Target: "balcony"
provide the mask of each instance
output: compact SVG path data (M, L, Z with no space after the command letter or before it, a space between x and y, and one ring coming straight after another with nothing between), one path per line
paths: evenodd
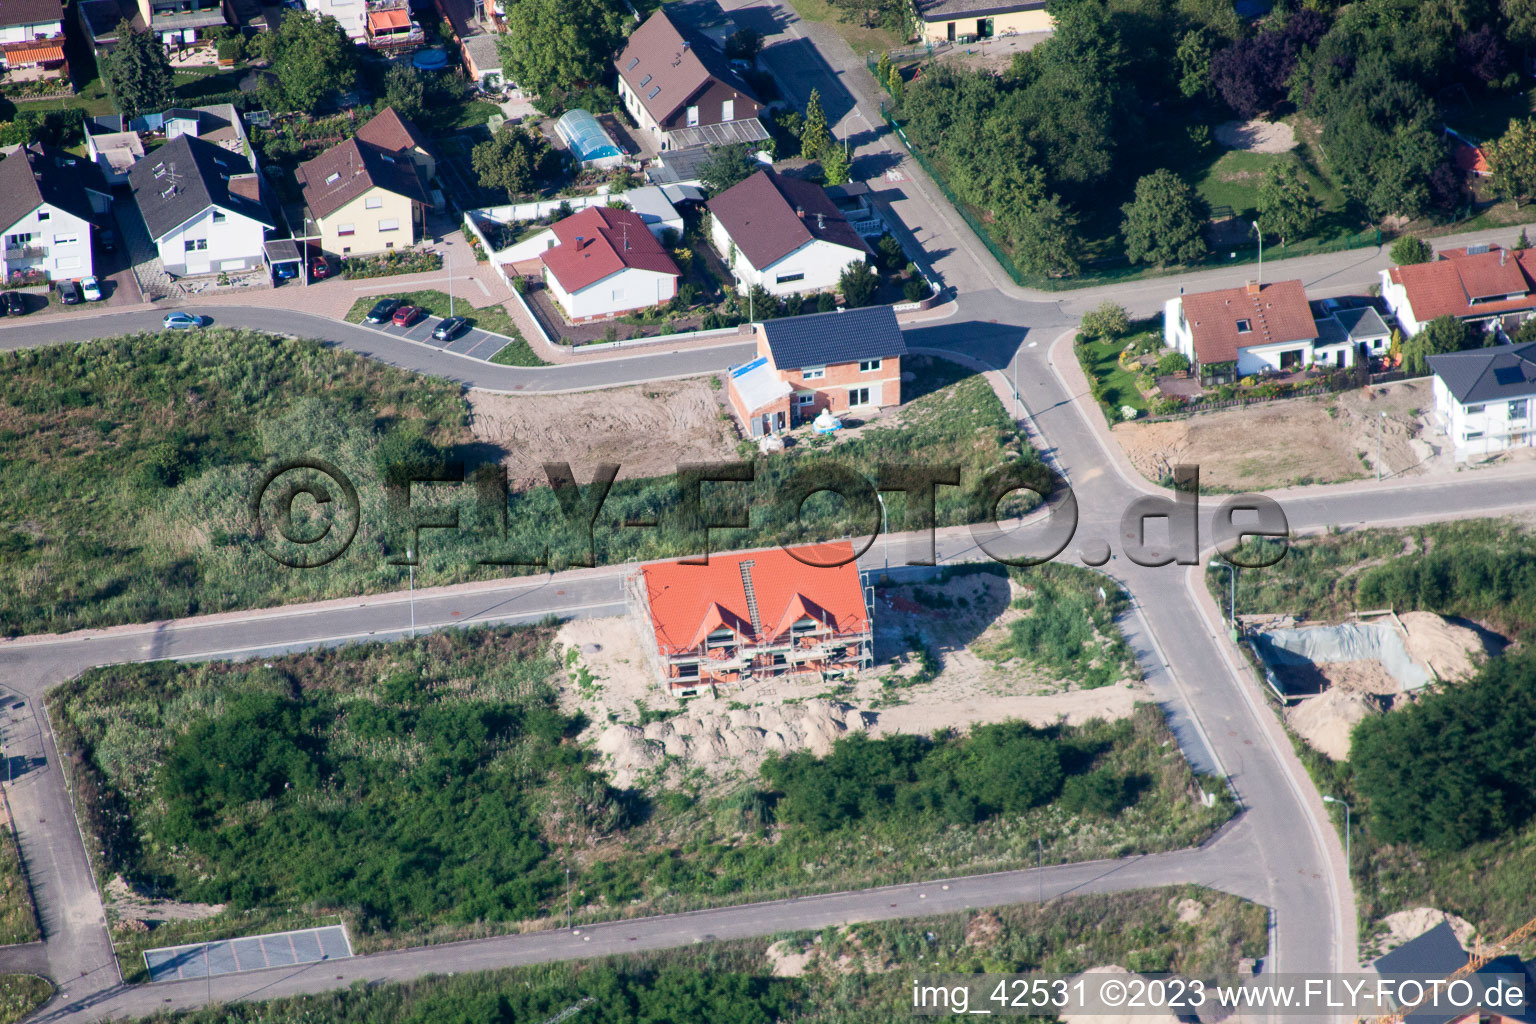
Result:
M25 245L14 247L7 247L4 251L4 257L7 262L40 259L47 257L47 248L42 246Z

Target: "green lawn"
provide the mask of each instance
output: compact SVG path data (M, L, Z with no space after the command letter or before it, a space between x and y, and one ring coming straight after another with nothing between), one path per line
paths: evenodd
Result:
M855 54L861 57L871 53L877 54L901 48L905 45L897 33L883 27L866 28L861 20L844 21L839 10L826 0L792 0L790 5L801 18L808 21L825 23L844 39Z
M174 91L178 100L195 105L201 103L205 97L222 95L237 91L241 80L248 72L247 68L238 66L233 68L205 67L176 69L173 73Z
M41 938L30 890L20 859L19 851L11 825L7 822L0 825L0 946L37 941ZM0 1009L0 1019L4 1019L4 1012ZM5 1002L0 995L0 1007Z
M1153 333L1145 331L1129 335L1105 339L1089 340L1082 344L1074 345L1078 359L1091 384L1098 382L1102 388L1097 397L1100 404L1111 424L1122 421L1121 406L1131 406L1143 417L1150 409L1136 385L1136 374L1126 370L1119 365L1118 356L1130 342Z
M454 312L468 320L471 326L511 338L512 342L503 348L491 361L502 365L523 366L546 365L532 350L504 307L496 304L479 309L460 299L454 304ZM443 317L449 315L449 296L441 290L420 290L408 292L393 293L388 296L419 307L428 315ZM358 298L345 318L352 322L360 322L371 308L385 295Z
M12 1024L23 1019L50 999L54 992L54 985L44 978L27 974L0 974L0 1024Z

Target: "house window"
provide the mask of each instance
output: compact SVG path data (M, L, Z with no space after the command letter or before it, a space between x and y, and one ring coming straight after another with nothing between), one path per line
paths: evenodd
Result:
M871 372L880 370L882 365L882 359L873 359L860 361L859 366L860 372Z
M641 59L637 56L627 63L626 71L632 71L637 66Z
M776 278L776 283L782 285L782 284L798 282L803 280L806 275L802 272L797 273L778 275Z
M1482 431L1468 431L1464 433L1464 440L1468 441L1480 439L1484 436Z
M721 108L721 118L723 122L729 122L734 120L734 100L723 100Z
M184 242L185 252L203 251L207 249L207 239L189 239Z
M1239 319L1236 323L1237 332L1241 334L1250 333L1251 331L1251 322L1247 319Z
M647 100L654 100L659 94L662 88L658 85L651 89L647 95Z
M51 216L50 211L44 210L40 210L38 213L37 218L39 222L43 222L49 220Z
M1466 405L1464 411L1466 415L1480 415L1484 413L1485 409L1485 405L1483 403Z
M338 224L337 233L341 236L350 236L355 234L355 224Z
M1508 402L1507 411L1507 418L1511 420L1522 420L1527 417L1528 403L1528 399L1521 399Z
M53 245L71 245L76 244L79 240L78 236L74 235L55 235L53 238Z
M365 199L365 208L370 210L375 209L380 209L383 204L381 196L370 196Z
M390 241L385 243L387 250L395 248L395 243L392 241Z
M387 232L399 230L399 220L396 218L387 218L378 220L378 230L381 232Z
M343 247L342 252L343 256L349 254L351 250L350 247Z
M820 366L816 367L807 367L802 369L801 377L805 380L821 379L825 377L825 366Z
M699 110L698 106L694 105L687 108L687 125L691 127L699 125Z
M848 389L848 403L850 407L869 404L870 400L870 393L868 387Z
M815 400L815 392L805 392L796 395L796 401L798 405L805 406L813 404Z
M699 665L696 661L692 663L683 663L677 665L677 674L678 678L697 678L699 675Z
M333 185L340 181L340 172L333 172L326 177L325 182L326 185Z
M215 210L212 215L212 223L222 223L227 220L227 216L223 211Z
M653 76L650 74L645 75L639 83L639 87L643 88L651 82Z

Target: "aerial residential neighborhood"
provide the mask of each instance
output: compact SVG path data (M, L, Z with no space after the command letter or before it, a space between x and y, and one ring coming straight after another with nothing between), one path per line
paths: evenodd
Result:
M1536 11L1524 0L308 0L0 0L0 1021L805 1024L1034 1014L1070 1023L1268 1020L1267 1007L1342 1024L1528 1023L1536 979L1536 538Z

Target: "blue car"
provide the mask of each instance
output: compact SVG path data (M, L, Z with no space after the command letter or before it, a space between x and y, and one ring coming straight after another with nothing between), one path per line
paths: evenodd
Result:
M164 329L189 329L204 326L206 319L198 315L178 311L166 314L163 320Z
M274 263L273 269L274 277L278 280L292 280L297 278L299 273L299 268L297 264L293 262Z

